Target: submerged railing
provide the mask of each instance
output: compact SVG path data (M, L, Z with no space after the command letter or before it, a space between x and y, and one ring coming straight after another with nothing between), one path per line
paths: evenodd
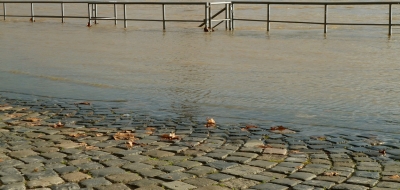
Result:
M235 30L235 21L244 21L267 22L267 31L270 31L270 23L291 23L304 24L323 25L325 34L326 33L329 25L345 25L384 26L388 27L388 34L392 36L392 30L393 26L400 26L400 24L392 22L392 6L400 3L400 2L315 2L288 2L266 1L243 1L221 2L128 2L106 1L99 2L95 1L11 1L0 1L3 6L3 19L6 20L6 17L28 17L33 22L35 21L35 17L54 18L60 18L63 23L65 18L75 18L88 19L88 26L91 26L93 21L95 24L100 20L112 20L116 25L118 21L123 21L126 29L128 21L143 21L162 22L163 29L166 30L166 22L197 22L201 23L198 27L204 27L204 31L211 31L220 24L225 22L225 29L230 30ZM387 23L350 23L328 22L328 8L332 5L388 5L388 10ZM284 20L275 20L271 19L271 5L292 5L299 6L310 5L323 6L323 19L319 22ZM194 5L198 6L204 10L204 17L199 19L167 19L166 10L166 6L173 6L175 5ZM127 17L127 5L151 5L160 6L162 14L162 18L156 19L130 18ZM235 5L267 5L266 18L255 19L243 18L238 18L235 14ZM60 15L34 15L34 4L40 4L60 4ZM30 4L30 15L15 15L7 14L7 10L6 5L11 3L20 4ZM65 15L65 4L87 4L87 15L77 16ZM99 17L98 6L101 5L114 5L114 15L110 17ZM123 9L123 18L117 18L117 5L122 5ZM212 12L212 6L220 6L221 4L223 8L213 15ZM224 12L224 17L222 18L216 19L216 17ZM218 24L212 24L216 22Z
M359 25L370 26L387 26L389 31L388 34L391 35L393 26L400 26L400 24L392 24L392 5L396 4L400 4L400 2L286 2L268 1L262 2L264 1L231 1L232 10L231 15L232 24L231 28L234 29L234 20L243 21L248 21L267 22L267 31L270 31L270 22L281 23L288 23L309 24L313 24L324 25L324 33L327 33L327 25L356 25L361 26ZM328 17L328 5L388 5L388 19L387 24L369 23L341 23L329 22L327 21ZM297 5L301 6L308 5L313 5L324 6L324 16L323 21L319 22L296 21L282 20L270 20L271 14L270 15L271 5ZM256 19L236 18L234 15L234 9L235 5L239 5L240 4L244 5L249 4L267 5L267 14L266 19Z

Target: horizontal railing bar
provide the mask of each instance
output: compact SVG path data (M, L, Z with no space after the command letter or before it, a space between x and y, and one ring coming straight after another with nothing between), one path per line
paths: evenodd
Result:
M204 5L207 3L205 2L102 2L94 2L90 1L92 2L88 2L86 3L93 4L134 4L151 5L184 5Z
M232 2L210 2L211 5L226 4L230 4Z
M35 17L50 18L64 18L62 17L67 18L87 18L87 16L53 16L39 15L35 15ZM10 17L32 17L29 15L30 16L26 15L8 15L8 14L5 16ZM0 15L0 16L4 16L5 15Z
M399 1L373 2L288 2L270 1L233 1L230 3L235 4L276 4L303 5L362 5L381 4L400 4L400 2Z
M46 4L57 3L76 3L103 4L149 4L162 5L162 4L169 5L167 4L173 5L204 5L208 3L204 2L134 2L114 1L0 1L0 3L42 3Z
M361 25L382 26L388 26L389 24L370 23L369 23L325 23L328 25ZM290 23L307 24L324 24L324 22L315 22L297 21L291 21L273 20L269 20L269 22L280 23ZM268 22L268 20L264 20L250 19L234 19L232 20L245 21L251 21L264 22ZM394 25L396 24L391 24Z
M291 2L271 1L234 1L230 2L212 2L209 4L227 4L231 3L238 4L288 4L309 5L357 5L380 4L400 4L400 1L392 1L370 2ZM120 1L0 1L0 3L78 3L101 4L167 4L165 5L170 4L193 5L203 5L208 3L206 2L132 2L126 1L128 2Z

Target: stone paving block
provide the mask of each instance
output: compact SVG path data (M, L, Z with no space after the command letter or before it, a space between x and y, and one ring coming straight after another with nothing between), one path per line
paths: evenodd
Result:
M271 171L284 174L291 174L297 171L299 169L295 168L284 167L278 166L276 166L270 169L270 171Z
M99 169L89 170L89 171L93 177L104 177L109 175L118 174L122 174L126 172L126 171L118 167L106 167L108 168L103 168Z
M25 178L21 175L6 175L1 177L0 178L0 182L1 182L0 184L7 185L15 183L24 182L25 182Z
M156 158L159 158L171 156L175 155L176 154L171 152L159 150L153 150L145 152L142 154Z
M214 185L218 183L219 182L206 178L194 178L190 179L187 179L182 182L187 183L193 185L197 187L202 187Z
M64 174L75 172L79 170L77 167L73 166L64 166L66 167L55 168L54 171L55 171L59 174L63 175Z
M357 170L364 171L368 171L381 172L382 170L382 168L380 167L376 167L362 166L357 166L357 168L356 166Z
M253 159L251 158L246 157L234 156L229 156L224 159L224 160L232 162L236 162L244 164L249 162Z
M290 186L294 186L302 182L301 180L286 178L282 178L280 179L276 179L269 182L272 183L281 185Z
M364 186L351 184L341 183L343 184L338 184L332 187L332 189L348 190L368 190L369 188Z
M214 173L216 174L211 174L207 176L207 178L220 182L221 182L233 179L235 178L235 176L219 173Z
M301 168L305 165L301 163L286 162L282 162L280 163L276 166L282 167L297 168Z
M202 164L201 162L191 161L184 161L176 163L174 165L183 167L189 169L197 166L201 166Z
M142 178L144 179L137 180L129 183L129 185L137 187L144 187L142 188L149 186L155 186L159 185L164 182L164 181L152 178Z
M96 187L93 189L98 190L128 190L132 189L130 188L124 184L120 183L115 183L117 184L113 184L105 186Z
M254 174L248 174L246 175L240 176L246 179L248 179L258 181L263 183L268 182L274 179L273 177L269 177L264 175Z
M193 178L196 176L193 174L178 172L174 172L172 173L167 173L159 175L157 177L166 181L181 181L187 179Z
M38 153L32 150L28 149L27 150L23 150L17 151L9 152L9 156L11 157L18 158L22 158L30 156L38 155Z
M248 140L247 140L245 144L242 146L247 147L256 147L263 146L264 144L264 142L260 140L252 139Z
M43 153L39 155L48 159L61 158L63 158L67 156L68 155L58 152L51 152L47 153Z
M220 172L224 173L239 176L241 176L249 174L256 174L261 172L265 170L262 168L256 167L245 165L239 165L239 166L229 169L225 169Z
M335 167L343 167L354 168L356 164L352 162L334 162L333 165Z
M145 177L153 177L158 176L166 173L161 171L162 170L152 169L139 169L141 170L137 170L136 172Z
M294 190L314 190L314 187L313 186L303 185L302 184L298 184L298 185L292 187L293 189Z
M93 187L98 187L107 185L111 185L112 183L104 178L100 177L102 178L99 178L87 179L80 182L80 186L81 185L88 188Z
M354 157L353 159L358 162L374 162L374 160L370 158L366 157Z
M32 173L29 173L25 174L26 178L29 180L35 180L43 178L50 177L58 176L58 174L52 170L51 169L47 169L47 170L35 172L34 170Z
M198 167L194 167L187 171L185 172L192 174L193 174L200 177L206 176L208 174L217 172L218 171L214 168L205 166L196 166Z
M75 183L66 183L62 184L54 185L51 186L52 190L77 190L81 189L79 185Z
M331 153L332 154L338 154L349 153L352 151L342 148L327 148L329 149L324 149L327 151Z
M167 162L174 163L179 163L185 161L186 161L191 158L187 156L178 156L174 155L176 156L171 156L162 158L159 160L169 161Z
M287 157L285 160L285 162L291 162L302 163L308 161L308 158L298 157Z
M172 182L166 182L162 183L162 185L170 189L175 190L186 190L195 189L196 187L197 186L190 185L190 184L179 181L174 181Z
M225 159L229 154L230 153L222 152L212 152L205 155L208 157L210 157L216 159Z
M271 154L286 155L287 153L287 149L273 148L267 148L265 149L264 149L263 153L266 154Z
M287 190L290 188L288 187L276 184L270 183L261 183L261 184L250 187L251 189L264 190Z
M120 167L129 163L130 163L129 161L120 159L113 159L109 160L102 162L101 163L109 167Z
M80 168L81 171L87 171L97 169L104 168L104 166L103 165L96 162L87 162L89 163L84 163L76 165L75 166L79 168Z
M194 150L186 150L182 153L186 156L199 157L206 155L207 153L202 151Z
M219 161L214 161L216 162L211 162L207 164L209 166L215 168L219 170L222 170L232 168L238 166L238 164L236 163L231 162Z
M0 189L5 190L24 190L26 189L25 184L26 183L12 183L14 184L4 185L0 186Z
M334 187L335 183L331 182L316 180L307 180L309 181L305 181L301 184L306 185L318 187L324 188L326 189L330 189L333 185Z
M354 176L350 178L345 182L353 184L363 185L371 187L375 186L378 182L378 180L374 179L359 177Z
M287 177L290 178L299 179L305 181L313 179L318 176L315 176L317 175L311 173L305 172L296 172L292 174Z
M275 162L272 162L261 160L254 160L246 164L249 165L259 167L268 169L273 167L279 163Z
M340 183L344 182L347 178L346 177L338 176L319 176L315 178L316 180L327 181L336 183Z
M131 149L127 150L123 150L115 152L114 153L115 155L120 156L127 156L134 155L138 155L142 153L142 150L136 149Z
M380 182L376 185L377 187L386 188L396 189L400 189L400 183L395 182L391 182L384 181Z
M166 190L164 188L156 185L151 185L147 186L138 188L135 188L135 190Z
M125 156L120 159L122 159L127 160L133 162L140 162L150 159L150 157L141 155L127 155L129 156Z
M130 173L126 172L127 173L114 174L106 176L106 179L114 183L122 183L126 184L131 182L134 181L142 179L139 175L134 173Z
M217 161L217 160L214 159L209 157L203 156L198 156L200 157L195 157L191 159L191 161L195 161L202 162L204 164ZM223 162L222 160L221 162Z
M184 151L188 149L188 147L176 146L168 146L166 147L162 147L161 150L170 151L170 152L179 153Z
M243 147L239 150L243 152L256 153L261 153L265 150L263 148L257 147Z
M237 178L229 180L228 180L224 182L221 182L220 185L223 186L233 189L247 189L249 187L254 186L260 183L260 182L252 180L241 178Z
M92 176L79 172L74 172L72 173L68 173L61 176L65 181L72 182L78 182L86 179L90 179L91 177Z
M354 174L354 176L361 177L376 179L380 179L380 174L379 172L375 172L361 171L356 171Z
M59 184L64 183L64 180L57 176L53 176L49 177L46 177L29 181L26 184L27 187L30 188L34 188L47 187L52 185L56 185Z
M332 165L331 161L323 159L311 159L311 163L314 164L321 164L328 165Z
M185 168L177 166L169 165L165 166L160 166L156 168L159 169L163 171L171 173L172 172L181 172L185 170Z
M69 161L68 164L69 165L75 166L78 165L86 163L90 163L91 161L91 160L85 157L86 158L81 158L74 160Z

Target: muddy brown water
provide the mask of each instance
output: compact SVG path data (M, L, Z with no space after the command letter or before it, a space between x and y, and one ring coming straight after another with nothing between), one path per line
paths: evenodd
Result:
M17 97L23 94L60 98L87 100L99 100L137 109L162 117L185 117L202 120L206 117L213 117L219 122L233 123L238 122L271 125L277 124L304 128L309 127L319 130L354 129L361 131L382 131L386 133L398 133L400 118L400 59L398 55L400 48L400 28L394 27L392 37L387 36L387 27L361 26L329 26L327 35L323 35L323 26L313 25L271 23L271 32L267 32L265 23L236 22L236 31L226 31L221 24L214 33L204 33L197 23L167 23L167 30L162 32L162 22L128 22L128 28L124 29L121 21L115 27L112 21L102 21L90 28L86 27L87 21L82 19L67 19L63 25L59 19L37 18L35 23L29 22L29 18L8 18L0 21L0 89L4 96ZM329 18L341 23L352 18L354 22L387 22L387 6L338 6L331 9ZM313 6L272 6L272 19L322 20L323 7ZM204 9L193 6L167 7L167 18L203 18ZM148 6L142 6L128 13L129 18L139 17L156 18L161 15L161 8ZM243 17L258 18L265 15L265 7L253 6L237 7L236 14ZM50 13L58 14L59 5L40 5L35 5L35 14ZM86 14L86 6L70 5L66 7L66 14ZM8 13L29 12L29 5L8 5ZM393 6L393 22L399 22L400 7ZM107 14L112 14L111 7L99 7Z

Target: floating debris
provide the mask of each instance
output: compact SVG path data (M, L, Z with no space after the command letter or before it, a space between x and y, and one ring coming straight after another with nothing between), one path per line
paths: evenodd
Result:
M325 176L337 176L340 174L337 172L326 172L322 174Z
M214 119L212 118L207 118L207 122L205 126L208 127L215 127L216 123Z
M160 138L166 140L180 140L181 138L179 136L175 135L175 132L171 132L170 134L166 134L160 135Z
M245 125L247 126L241 129L243 131L248 131L250 129L254 128L258 128L258 126L252 125Z

